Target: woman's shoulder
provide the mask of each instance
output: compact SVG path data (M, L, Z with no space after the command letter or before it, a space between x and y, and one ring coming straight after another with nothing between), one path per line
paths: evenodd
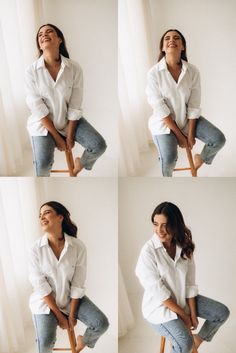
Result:
M69 58L67 58L61 55L63 62L70 67L80 71L82 71L82 69L79 63Z
M193 72L194 73L199 73L199 69L194 64L187 62L183 60L182 63L183 61L183 65L185 65L189 71Z
M70 236L67 235L68 238L67 238L72 245L80 249L81 250L85 250L86 248L86 247L82 240L79 239L74 237Z

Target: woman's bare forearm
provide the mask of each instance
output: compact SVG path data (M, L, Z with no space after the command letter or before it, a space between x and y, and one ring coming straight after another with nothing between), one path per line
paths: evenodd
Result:
M62 313L58 307L52 294L51 292L50 294L44 297L43 298L45 302L51 310L52 310L56 317L61 316L62 314Z
M175 312L178 316L182 318L182 319L186 317L187 314L185 312L177 303L173 301L174 300L170 298L166 300L162 303L172 311Z
M165 124L177 137L183 135L181 131L178 127L174 120L172 118L170 114L169 116L168 116L163 119Z
M60 136L53 123L49 116L49 115L45 117L40 120L43 126L48 130L55 140L59 137L60 137Z
M79 303L79 299L73 299L72 297L70 304L70 311L69 316L75 318L76 318L76 314Z
M188 136L196 137L195 136L196 124L196 120L198 119L189 119L188 122Z
M190 310L190 316L192 316L196 317L197 315L196 302L195 297L191 298L187 298L186 300Z
M74 140L75 131L77 126L78 122L77 120L73 121L75 120L69 120L68 123L67 138L67 140Z

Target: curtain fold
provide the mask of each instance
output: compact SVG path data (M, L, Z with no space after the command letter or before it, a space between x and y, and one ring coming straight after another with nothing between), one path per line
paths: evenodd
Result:
M28 248L40 235L40 229L37 221L39 204L38 185L38 181L33 178L1 178L0 185L0 227L1 231L0 236L1 245L0 250L0 328L0 353L21 353L27 337L25 337L25 330L28 324L31 323L31 315L28 306L28 301L31 291L31 287L28 280Z
M131 307L129 301L126 289L121 270L119 265L119 275L118 279L119 287L119 337L124 336L134 325L134 319Z
M0 2L0 125L1 129L0 138L0 176L8 176L19 175L18 170L22 169L24 149L30 149L30 140L26 128L26 123L29 112L25 102L24 77L24 72L27 66L36 59L35 34L41 17L37 14L42 5L40 0L9 0Z
M146 85L146 74L151 65L150 43L145 16L147 12L144 7L143 0L120 0L118 4L118 47L119 52L118 69L118 92L121 111L121 117L119 125L120 147L120 163L119 167L121 176L137 175L141 167L140 153L148 150L150 137L147 125L148 118L152 113L146 101L145 89ZM132 160L132 163L128 162Z

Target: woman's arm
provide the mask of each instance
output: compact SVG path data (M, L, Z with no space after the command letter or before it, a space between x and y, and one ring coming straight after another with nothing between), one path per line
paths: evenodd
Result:
M55 315L58 321L59 325L62 329L67 329L69 328L69 324L67 319L63 313L62 313L58 307L52 294L50 292L50 294L44 297L43 298L45 302Z
M185 313L185 312L178 304L173 301L174 300L170 298L164 301L163 300L163 304L167 307L172 311L176 313L184 322L184 323L189 330L190 330L194 327L193 326L190 316Z
M42 125L47 129L54 139L56 144L56 147L61 151L65 151L67 148L66 143L64 140L57 131L52 121L49 116L49 115L46 116L41 119L41 121Z
M163 120L165 124L175 135L178 141L179 146L183 148L189 147L188 146L188 141L187 139L178 127L174 120L172 119L171 115L168 116L163 119Z
M188 126L188 143L190 150L194 146L196 142L195 137L196 121L198 119L189 119Z
M71 150L74 146L74 142L75 144L74 140L75 132L78 122L78 120L69 120L68 125L67 135L66 142L68 150Z
M187 298L186 300L188 304L190 311L190 315L193 328L196 329L198 325L197 311L196 306L196 302L195 297L191 298Z
M72 297L70 304L70 308L69 319L68 317L69 321L69 324L72 329L76 324L77 322L76 316L76 312L79 304L79 299L73 299Z

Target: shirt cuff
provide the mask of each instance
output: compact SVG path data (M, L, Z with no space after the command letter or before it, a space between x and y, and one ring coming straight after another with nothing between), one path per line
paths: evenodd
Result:
M194 285L196 286L186 286L186 298L192 298L198 295L198 286Z
M71 289L70 296L71 298L76 299L82 298L85 294L85 287L80 288L72 286L71 285Z
M82 116L82 110L78 109L79 110L70 108L68 109L67 118L69 120L79 120Z
M42 298L48 295L52 292L52 288L50 286L46 281L45 283L36 288L35 290L41 298Z
M159 120L161 120L170 115L170 110L165 103L162 103L160 104L154 108L153 112L155 117Z
M197 108L189 108L187 111L187 118L190 119L197 119L199 118L201 113L201 109Z

